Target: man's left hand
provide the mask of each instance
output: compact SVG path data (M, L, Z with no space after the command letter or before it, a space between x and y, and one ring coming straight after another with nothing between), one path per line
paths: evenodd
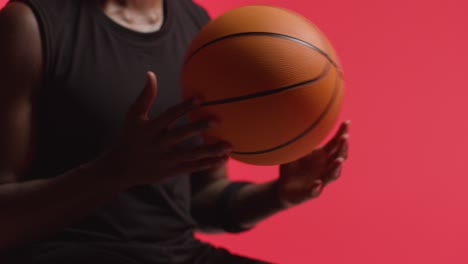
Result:
M325 186L329 183L338 179L341 174L342 166L348 155L348 134L350 121L347 121L342 123L338 131L331 140L321 147L313 151L304 157L292 162L280 165L280 176L278 182L278 192L280 199L284 206L288 207L296 205L319 196Z

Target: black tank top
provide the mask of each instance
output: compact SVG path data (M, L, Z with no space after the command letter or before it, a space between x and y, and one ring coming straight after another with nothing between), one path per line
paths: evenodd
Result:
M94 159L113 144L121 131L126 111L145 85L146 71L151 70L158 74L159 86L158 97L150 112L150 117L156 117L171 105L181 102L179 79L184 55L192 39L209 18L203 9L189 0L165 0L165 21L160 31L149 33L138 33L117 24L103 13L96 0L21 0L32 8L40 26L45 63L45 78L39 94L38 113L38 130L36 148L32 165L27 175L28 179L54 177L87 161ZM148 185L131 188L84 220L39 243L40 245L55 243L76 242L116 249L158 263L169 263L175 252L181 256L195 247L200 248L202 244L193 238L195 223L190 214L190 175L183 175L158 185Z

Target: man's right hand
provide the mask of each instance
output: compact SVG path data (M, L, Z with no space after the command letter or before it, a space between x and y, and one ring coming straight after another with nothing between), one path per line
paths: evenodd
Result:
M158 89L156 76L151 72L147 72L147 84L142 92L130 108L126 117L123 136L117 146L104 158L108 166L112 166L111 171L116 173L112 173L111 180L119 180L126 187L142 184L150 184L159 183L170 177L220 166L227 161L231 148L229 142L219 142L193 147L184 147L177 144L189 138L200 135L206 130L217 125L218 121L214 116L199 120L180 127L172 128L173 122L200 106L200 101L195 98L183 102L170 108L153 120L148 119L148 112L157 94Z

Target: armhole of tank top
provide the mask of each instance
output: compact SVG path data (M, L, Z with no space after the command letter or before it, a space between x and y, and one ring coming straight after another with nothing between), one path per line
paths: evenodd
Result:
M14 0L10 2L20 2L28 6L32 11L38 24L40 33L41 45L42 49L43 65L44 69L43 70L43 82L42 80L43 85L48 82L52 71L51 72L52 52L53 48L51 46L52 42L50 38L51 36L51 29L50 22L47 17L46 13L38 2L33 0Z

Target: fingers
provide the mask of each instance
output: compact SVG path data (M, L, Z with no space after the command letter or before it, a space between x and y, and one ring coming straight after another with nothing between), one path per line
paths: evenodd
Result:
M178 149L169 154L169 160L177 164L199 160L209 158L217 158L225 156L230 154L233 148L226 142L217 142L219 143L208 145L204 145L190 148L186 148Z
M349 135L345 134L340 138L338 143L337 144L337 145L332 153L329 153L329 162L333 162L335 160L339 158L343 158L345 160L347 159L348 155L349 144L348 139L349 139Z
M308 199L312 199L320 196L323 191L324 187L328 184L336 180L340 177L341 173L341 169L344 162L344 159L340 157L333 161L329 166L321 178L319 179L314 180L310 186L305 190L305 195Z
M340 158L335 159L330 165L327 171L328 172L323 175L325 175L322 179L325 185L326 184L330 183L338 179L341 175L341 169L344 162L344 159L340 157Z
M167 147L172 146L184 140L200 134L205 130L209 128L215 127L218 123L215 118L209 118L207 119L203 119L187 125L176 128L171 130L167 133L161 138L160 142Z
M308 194L308 198L314 198L318 197L322 193L324 184L322 180L315 180L311 188L309 190L307 196Z
M340 127L339 129L332 139L324 146L324 150L328 153L333 153L336 149L337 145L340 143L340 139L345 135L347 135L349 131L350 121L348 120L344 122L343 122Z
M189 113L193 109L200 105L200 100L193 98L171 107L167 110L161 115L159 117L152 121L154 129L158 131L166 129L179 118Z
M138 118L148 120L148 113L151 106L153 102L157 95L157 79L154 73L149 71L147 74L147 82L143 90L129 109L128 114L129 117L134 119Z
M340 130L337 134L338 137L335 136L332 140L333 141L328 148L329 158L328 163L329 165L324 177L322 179L325 185L336 180L341 176L341 169L343 164L348 157L349 141L349 135L346 133L348 132L349 120L348 122L344 122Z
M348 135L344 134L340 139L336 148L334 152L330 155L328 163L329 164L328 168L324 174L324 176L322 179L325 184L327 184L336 180L341 176L341 169L343 164L347 158L348 154Z
M207 158L195 161L187 162L174 168L173 170L176 175L180 174L191 173L197 171L199 171L217 167L224 165L228 160L229 157L226 155L224 156L211 158Z

